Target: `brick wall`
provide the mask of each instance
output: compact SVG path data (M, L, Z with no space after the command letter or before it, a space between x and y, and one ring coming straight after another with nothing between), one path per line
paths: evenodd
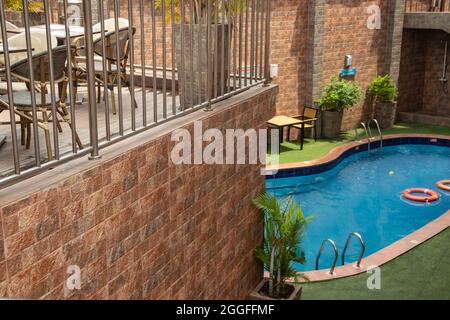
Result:
M327 84L332 76L338 76L344 65L344 58L347 53L353 55L353 65L358 69L358 73L355 79L360 85L364 93L370 83L377 75L385 72L387 47L387 28L388 6L387 1L363 1L332 0L327 1L326 10L324 45L324 62L323 85ZM361 103L345 112L343 123L343 130L355 127L360 121L369 119L372 114L372 105L367 101L362 101ZM381 9L381 30L370 30L367 26L367 22L369 15L366 8L373 4L379 5Z
M433 115L450 116L450 94L443 92L442 83L438 81L442 76L444 53L444 44L442 41L449 38L445 32L436 30L406 30L403 41L401 70L400 75L400 85L399 108L402 111L416 111Z
M389 24L391 16L398 18L397 11L391 13L388 2L380 0L367 1L332 0L324 2L320 0L306 1L274 0L272 5L271 56L271 63L279 64L279 76L275 81L280 87L280 92L277 104L277 114L297 114L301 112L303 105L309 104L320 96L323 88L329 81L332 76L338 76L343 67L345 54L353 54L354 66L358 68L356 79L360 84L365 92L369 83L379 74L398 69L398 57L394 56L392 60L387 59L390 47L388 33L393 31L401 35L402 29ZM348 129L354 127L361 121L370 118L372 114L372 107L367 101L362 101L359 105L346 112L343 121L343 129ZM374 4L379 5L381 9L382 30L369 30L366 25L369 15L367 8ZM399 50L393 48L392 52L399 55ZM394 35L393 40L400 36Z
M307 70L307 58L308 50L307 45L308 35L307 31L308 17L308 0L274 0L272 4L271 37L271 56L270 63L279 65L279 77L273 81L280 86L280 92L277 100L277 114L293 115L298 114L306 102Z
M424 38L427 32L428 31L407 29L404 32L402 44L402 52L399 81L399 88L398 107L399 111L408 111L412 112L422 109L422 97L424 89L425 55L425 48L423 45Z
M112 146L121 149L114 154L106 150L103 159L96 162L80 159L1 191L0 222L0 297L59 299L67 298L116 299L158 299L174 298L205 299L244 299L262 277L262 267L254 257L254 250L262 241L262 215L253 208L251 200L264 189L265 181L257 165L174 166L169 159L172 145L169 132L151 140L148 136L152 131L142 134L134 140ZM253 90L244 94L245 100L235 98L222 103L223 107L211 114L200 111L200 116L204 118L203 128L259 128L274 114L272 100L276 87ZM82 289L65 295L63 287L68 265L79 265L82 273ZM16 195L35 183L37 191L20 197ZM76 164L88 163L89 168L80 172ZM193 123L186 122L185 127L192 131Z

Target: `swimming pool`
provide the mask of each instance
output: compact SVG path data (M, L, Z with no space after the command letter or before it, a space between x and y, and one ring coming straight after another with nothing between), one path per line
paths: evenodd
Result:
M291 195L300 203L306 216L313 215L313 219L306 231L302 245L306 254L307 262L306 266L296 265L298 271L314 271L316 256L323 240L329 238L334 241L341 255L348 236L351 232L361 233L366 245L365 257L387 246L420 228L446 212L450 207L450 194L438 189L435 185L438 180L450 179L450 148L446 146L423 144L400 144L373 150L370 154L366 151L354 151L335 161L339 163L326 164L320 168L308 169L303 168L303 174L280 172L279 176L266 181L267 191L281 197ZM403 199L401 195L402 191L412 187L430 188L437 191L442 196L436 203L428 204L413 203ZM346 263L356 261L360 252L360 245L354 238L346 253ZM328 245L321 256L319 270L331 267L334 253ZM323 169L331 166L335 166L329 170Z

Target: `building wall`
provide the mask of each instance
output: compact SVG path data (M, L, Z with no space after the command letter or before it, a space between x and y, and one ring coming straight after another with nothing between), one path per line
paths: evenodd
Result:
M412 112L420 110L422 107L422 97L424 89L425 57L425 48L423 45L424 38L427 32L428 31L407 29L404 32L402 44L402 53L400 70L399 85L398 110Z
M59 299L168 299L243 299L262 278L262 267L254 257L254 250L262 241L263 224L262 215L253 206L251 200L264 190L265 182L258 165L174 165L170 159L170 153L174 144L170 139L170 131L150 140L151 130L134 139L115 145L115 152L104 150L103 159L96 162L80 159L0 191L0 297ZM274 113L273 100L277 87L255 89L224 103L213 113L200 112L204 128L260 128ZM71 264L81 267L81 291L64 291L64 284L68 276L67 269ZM37 191L18 197L19 192L35 184ZM194 115L183 126L192 132ZM89 164L89 168L83 171L76 164Z
M450 44L450 37L445 32L437 30L415 30L411 29L405 31L403 42L399 90L400 93L398 101L400 111L415 111L432 115L443 116L450 117L450 94L444 92L442 83L439 80L442 76L444 56L444 45L443 40L447 39Z
M279 65L279 76L273 81L280 86L280 92L277 101L277 113L287 115L295 115L300 113L301 109L306 104L307 77L308 31L307 33L308 15L308 0L273 0L272 5L271 36L271 54L270 63Z
M358 69L358 73L355 78L362 88L364 95L369 84L376 76L385 72L386 68L388 18L388 6L387 1L359 1L337 0L328 0L326 6L325 31L324 42L324 61L323 86L325 86L333 76L338 76L341 70L344 66L344 58L347 53L353 55L353 65ZM363 100L356 106L346 111L344 115L343 124L343 130L355 127L360 121L367 120L371 117L373 110L372 106L368 100ZM367 21L370 15L367 11L367 7L374 4L380 6L381 12L381 30L376 29L372 30L367 27Z

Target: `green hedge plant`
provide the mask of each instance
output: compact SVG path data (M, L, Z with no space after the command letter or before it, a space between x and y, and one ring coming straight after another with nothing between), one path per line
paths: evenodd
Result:
M305 218L299 204L291 197L279 199L276 196L265 193L253 200L255 206L263 212L264 216L264 241L262 246L256 250L256 257L263 263L265 268L270 273L268 293L270 297L279 298L281 292L285 291L286 287L286 280L290 278L307 278L303 275L296 272L293 263L305 264L306 261L304 252L301 247L304 232L310 218Z
M398 95L398 89L392 80L392 78L389 74L382 76L378 76L369 86L367 92L373 98L375 102L386 103L390 103L395 102Z
M329 111L340 112L355 105L360 101L362 94L361 88L357 82L344 80L333 77L328 85L326 87L322 99L316 101L316 104L324 110Z

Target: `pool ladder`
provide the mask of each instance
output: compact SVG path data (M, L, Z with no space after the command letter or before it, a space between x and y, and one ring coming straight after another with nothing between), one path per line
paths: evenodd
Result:
M371 152L371 147L372 137L373 139L371 127L372 122L375 123L380 139L380 150L384 149L383 148L383 137L379 123L376 119L372 119L368 121L367 125L363 122L361 122L361 126L362 126L365 132L368 142L368 152ZM355 128L355 141L360 141L358 132L358 128Z
M361 262L365 252L365 243L361 235L356 232L349 233L341 258L342 265L346 264L345 263L345 255L351 240L354 237L358 239L361 245L361 251L356 264L356 267L359 268L361 267ZM315 269L318 270L319 268L319 261L326 244L326 243L330 243L330 244L333 249L334 253L334 257L332 265L329 272L330 275L333 275L337 262L339 254L336 246L334 241L330 239L327 239L323 241L317 256L316 261Z

